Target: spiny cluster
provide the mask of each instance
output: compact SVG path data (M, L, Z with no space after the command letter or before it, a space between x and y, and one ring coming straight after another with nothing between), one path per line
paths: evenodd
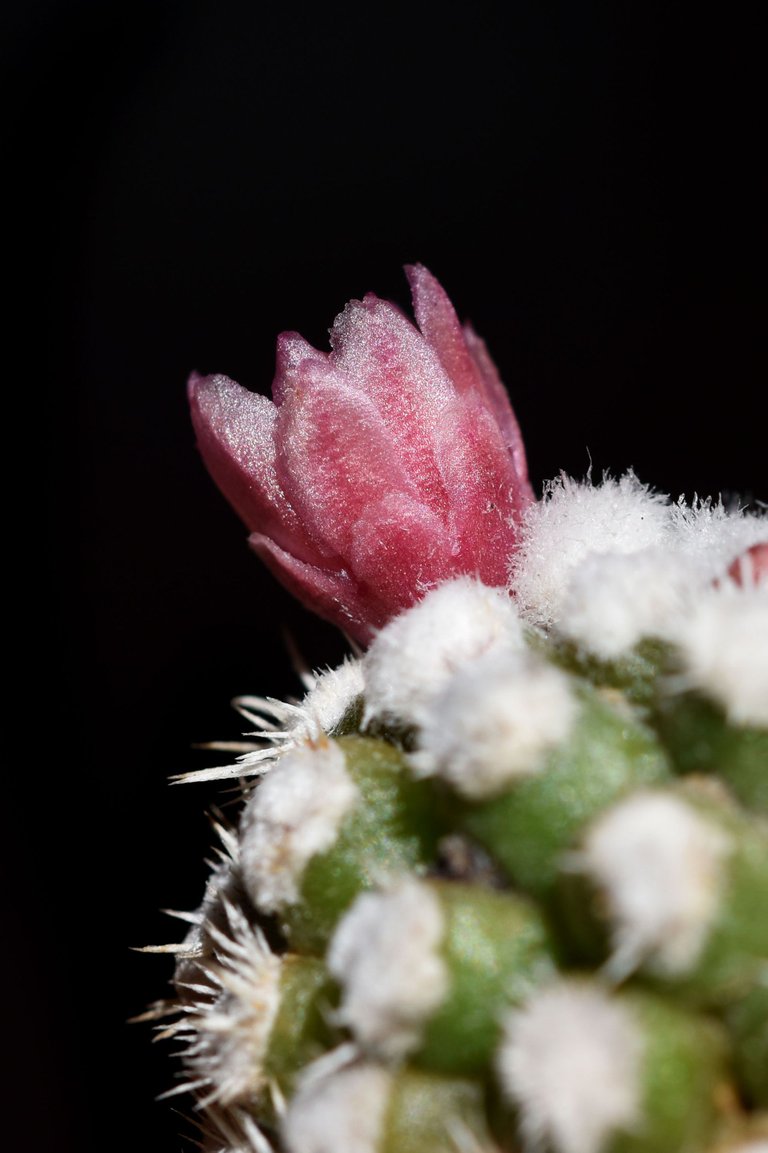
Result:
M220 829L221 856L185 940L175 946L175 998L155 1011L175 1018L163 1031L182 1041L182 1076L174 1092L192 1095L206 1150L235 1153L765 1153L768 1148L768 552L766 520L709 502L672 503L628 475L596 485L560 478L526 512L506 588L491 588L466 575L445 581L378 630L367 651L312 679L305 697L294 704L244 697L238 704L257 730L253 744L233 765L188 775L191 779L237 778L244 794L236 828Z

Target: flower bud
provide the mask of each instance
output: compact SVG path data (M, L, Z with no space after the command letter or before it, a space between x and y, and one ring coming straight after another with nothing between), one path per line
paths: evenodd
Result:
M190 405L200 451L213 478L250 529L253 549L304 604L362 641L432 586L460 574L474 574L487 585L503 585L522 510L533 500L519 428L503 386L482 342L460 323L443 289L424 267L407 268L418 328L396 307L371 295L348 304L331 329L331 353L317 352L296 333L281 334L271 400L249 392L224 376L190 378Z

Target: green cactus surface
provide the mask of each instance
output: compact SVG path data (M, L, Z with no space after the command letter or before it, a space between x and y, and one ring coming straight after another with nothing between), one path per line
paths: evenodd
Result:
M257 697L239 705L259 726L236 763L187 775L198 782L239 781L240 796L229 826L218 823L218 862L185 939L175 946L174 996L155 1011L177 1048L178 1093L201 1124L205 1153L766 1153L768 1135L768 579L733 577L734 559L766 534L765 517L661 501L632 479L623 484L553 486L527 515L508 587L490 589L469 575L438 584L336 668L317 674L304 695L286 703ZM615 528L646 506L657 537L637 543ZM595 499L597 524L584 529L583 503Z
M466 720L459 707L443 718L440 694L433 700L440 740L410 721L388 724L375 703L340 681L336 724L319 723L308 691L259 783L249 783L249 754L244 754L240 822L221 832L225 846L193 929L178 948L174 1034L182 1038L182 1084L206 1116L210 1150L304 1153L515 1153L537 1147L552 1153L751 1153L764 1147L768 1076L768 825L759 798L766 785L765 730L729 721L724 707L692 702L692 688L681 690L666 661L624 663L643 679L635 686L605 676L605 666L537 628L514 641L512 662L525 661L524 685L545 662L575 701L571 721L542 742L540 718L520 763L508 752L510 739L483 733L482 796L467 796L465 769L479 753L463 746ZM483 656L475 669L481 683L491 667ZM366 677L368 655L355 662ZM495 705L487 725L499 724Z

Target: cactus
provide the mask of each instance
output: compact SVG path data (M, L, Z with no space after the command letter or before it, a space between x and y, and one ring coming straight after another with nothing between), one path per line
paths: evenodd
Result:
M212 475L249 525L255 549L304 602L345 630L353 650L339 667L312 674L305 695L287 703L256 696L237 703L255 730L235 762L181 779L238 782L241 802L231 825L218 821L219 858L191 927L175 951L174 996L147 1013L181 1049L176 1094L186 1095L209 1153L766 1153L768 1132L768 518L712 500L674 501L627 474L595 482L560 476L534 500L516 421L483 343L461 325L434 277L410 268L417 326L375 296L350 304L333 329L331 354L317 353L293 333L281 337L273 404L220 377L192 379L190 392L199 445Z

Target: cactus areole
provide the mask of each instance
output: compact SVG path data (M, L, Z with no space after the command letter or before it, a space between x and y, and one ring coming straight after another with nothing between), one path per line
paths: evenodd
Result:
M237 782L240 806L217 827L218 861L183 941L148 949L176 954L172 997L147 1012L176 1043L178 1079L169 1092L188 1102L191 1147L220 1153L765 1153L768 1147L768 524L764 509L667 497L629 471L594 482L561 475L533 497L518 423L483 340L460 322L443 288L422 265L407 267L415 320L374 295L349 303L331 328L330 352L317 351L294 332L280 335L271 401L219 375L190 377L189 398L198 447L211 476L245 523L253 549L304 605L341 628L353 649L341 665L305 677L305 693L285 703L265 695L237 699L250 728L234 761L176 779Z

